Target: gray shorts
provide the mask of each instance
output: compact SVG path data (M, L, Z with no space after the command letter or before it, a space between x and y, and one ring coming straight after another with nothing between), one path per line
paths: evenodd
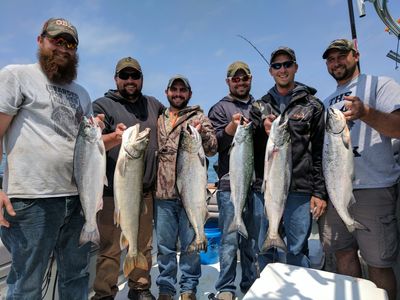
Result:
M329 201L327 211L319 220L320 239L326 252L331 253L341 250L348 249L359 249L362 257L369 266L381 268L391 267L395 263L399 248L399 238L396 215L397 186L377 189L364 189L354 190L354 195L357 202L348 209L355 220L367 227L370 231L364 230L356 230L352 233L349 232L333 206Z

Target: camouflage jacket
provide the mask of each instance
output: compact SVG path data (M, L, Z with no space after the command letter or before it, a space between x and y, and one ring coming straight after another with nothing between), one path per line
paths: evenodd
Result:
M183 109L178 113L178 117L173 127L171 125L169 113L168 109L158 118L158 145L159 149L158 154L157 180L155 197L159 199L174 199L179 198L176 187L176 168L177 156L179 148L179 143L182 129L186 127L188 123L192 125L195 121L199 121L202 127L200 133L205 154L208 156L213 156L217 151L217 141L214 129L209 120L203 113L199 106L191 106Z

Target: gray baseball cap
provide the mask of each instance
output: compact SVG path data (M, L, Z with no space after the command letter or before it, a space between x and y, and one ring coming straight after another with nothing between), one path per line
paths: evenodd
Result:
M178 74L170 78L167 87L168 90L173 84L176 80L181 80L187 88L191 91L191 87L189 81L185 76Z
M280 54L285 54L289 56L294 61L296 61L296 56L294 50L290 48L285 46L281 46L272 52L270 58L270 63L272 63L277 55Z

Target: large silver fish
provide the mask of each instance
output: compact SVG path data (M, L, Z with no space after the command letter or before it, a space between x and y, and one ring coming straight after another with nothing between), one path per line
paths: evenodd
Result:
M333 108L328 108L326 118L326 126L323 149L323 172L326 186L329 198L338 213L350 232L356 229L366 229L366 227L354 220L348 210L349 205L353 204L355 200L353 193L354 164L353 160L354 156L352 149L349 129L348 129L345 117L340 110Z
M269 221L269 225L265 240L260 253L264 253L269 249L273 247L280 248L285 251L288 249L279 234L279 226L285 207L286 201L288 196L291 178L292 166L292 149L290 135L287 120L280 125L281 115L273 121L267 144L265 156L264 177L263 187L264 191L265 211Z
M79 244L83 244L90 241L98 245L100 240L96 216L97 212L102 209L103 203L102 199L104 184L106 184L106 153L104 144L102 138L102 131L95 119L92 117L83 117L79 129L75 145L74 154L74 179L77 185L80 199L86 222L83 227L80 237Z
M242 119L240 124L237 128L235 133L230 151L229 164L229 175L231 194L231 201L233 202L234 210L234 218L228 229L228 233L231 232L238 231L243 237L248 238L248 233L242 218L242 214L248 195L254 171L254 157L252 123L244 124Z
M193 241L188 247L188 251L207 251L207 239L204 232L204 224L208 217L208 212L206 200L207 198L207 170L206 159L202 143L202 139L198 131L193 126L189 125L182 132L177 160L177 177L176 181L178 192L180 196L187 215L195 233L195 237Z
M149 268L146 258L143 254L138 252L138 242L139 222L141 207L143 187L144 165L145 164L144 157L149 141L150 128L147 128L140 132L139 123L126 129L123 134L122 141L116 166L114 176L114 183L115 223L121 227L121 231L120 243L121 249L128 248L123 267L124 274L127 278L133 269L138 268L145 270Z

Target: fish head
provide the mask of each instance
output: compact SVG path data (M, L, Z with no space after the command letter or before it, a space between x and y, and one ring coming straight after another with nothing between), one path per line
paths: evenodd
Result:
M273 141L276 146L281 146L285 144L290 142L290 137L289 126L288 121L289 123L289 119L283 120L282 124L281 121L281 116L279 115L273 122L271 128L270 137Z
M238 125L234 136L234 143L240 144L244 142L249 143L247 142L252 142L253 136L253 127L252 122L246 123L248 124L240 122L242 123Z
M326 131L333 134L340 134L345 129L346 125L346 120L344 115L339 109L333 108L332 107L327 109L326 116Z
M187 126L183 127L182 132L181 130L180 145L180 149L191 153L197 153L202 145L202 139L200 135L200 134L196 128L188 123Z
M140 123L129 127L124 131L122 138L122 146L126 153L128 153L130 157L137 158L141 156L141 155L146 149L149 142L150 132L150 128L147 128L141 131L140 130Z
M89 141L93 143L97 142L101 137L102 133L102 131L98 123L94 118L93 116L88 117L84 116L83 116L82 120L81 120L79 128L78 135L82 136L84 139Z

